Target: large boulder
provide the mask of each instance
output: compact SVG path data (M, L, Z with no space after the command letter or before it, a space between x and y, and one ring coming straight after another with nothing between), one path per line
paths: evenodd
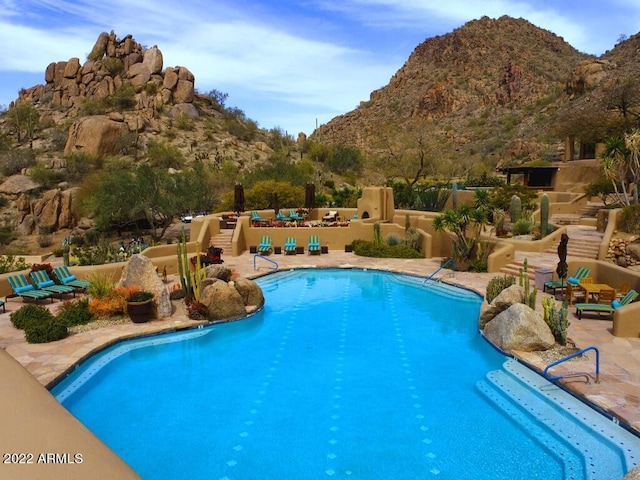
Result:
M516 350L528 352L533 351L547 350L555 345L555 339L550 329L543 319L541 315L522 303L512 305L487 323L484 329L485 337L492 343L501 349L507 351Z
M248 307L263 307L265 299L262 290L255 281L245 278L238 278L232 283L240 294L243 300L244 305Z
M494 298L490 304L482 303L479 321L479 328L483 329L485 325L497 315L511 306L511 305L524 302L524 289L516 284L509 287L503 290Z
M208 307L208 320L225 320L241 318L246 315L245 305L242 297L236 288L228 283L221 281L217 281L212 284L205 287L201 293L201 302Z
M217 265L213 264L215 265L210 265L206 267L206 277L213 279L219 279L223 281L228 283L231 279L232 275L232 270L229 268L221 265Z
M111 154L117 153L118 142L122 136L126 135L129 131L127 125L123 122L114 121L104 116L98 115L79 118L70 128L69 136L64 151L65 155L69 155L76 151L81 151L95 156L99 158L103 158Z
M20 195L37 189L41 187L38 183L34 182L30 177L23 175L17 174L9 177L0 185L0 193L8 195Z
M169 317L172 313L172 308L168 290L157 274L156 269L151 260L141 254L134 254L124 268L120 279L117 283L117 286L135 286L142 290L154 293L154 301L155 311L157 318L164 318Z

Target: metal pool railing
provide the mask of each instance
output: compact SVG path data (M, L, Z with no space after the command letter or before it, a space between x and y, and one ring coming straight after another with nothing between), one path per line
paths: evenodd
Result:
M453 258L450 258L443 264L431 274L427 277L425 279L422 284L423 285L424 285L430 280L441 270L447 266L447 265L452 264L452 269L455 270L455 265L453 262Z
M275 261L260 254L256 254L255 253L253 262L254 270L258 270L257 264L257 260L260 258L265 260L271 264L273 264L273 266L269 266L270 271L271 270L277 270L279 267L278 263Z
M590 378L588 374L584 373L569 374L565 375L551 376L548 373L549 369L559 364L581 355L586 352L593 349L596 353L596 366L595 383L600 383L599 380L600 365L599 358L599 351L597 347L593 346L589 346L582 349L572 354L562 358L548 365L544 370L543 375L546 379L551 381L565 378L574 377L584 376L588 382L585 383L590 383Z

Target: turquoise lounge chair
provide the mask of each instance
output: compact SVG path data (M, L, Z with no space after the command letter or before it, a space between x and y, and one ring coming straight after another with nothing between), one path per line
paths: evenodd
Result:
M320 254L321 250L319 238L317 235L313 235L309 237L308 250L309 254Z
M260 253L269 253L271 250L271 240L270 236L263 236L257 250Z
M251 222L252 224L257 223L261 224L268 223L268 219L264 218L259 215L257 211L251 211Z
M74 287L67 285L58 285L49 277L46 270L30 271L30 276L37 287L42 290L50 292L55 296L60 296L67 294L72 294L74 298L76 289Z
M290 218L288 216L284 214L283 210L279 210L276 216L277 219L282 221L286 221Z
M302 217L296 212L292 210L290 210L289 213L289 218L293 221L297 221L302 220Z
M604 313L612 316L615 309L633 302L638 297L638 293L634 290L630 290L620 301L616 300L612 301L611 304L603 304L581 303L576 304L576 316L581 320L583 312L595 312L599 314Z
M55 275L62 285L65 285L73 287L77 289L85 289L91 286L91 281L77 279L77 277L70 272L67 266L61 266L59 267L54 267L54 273Z
M554 295L556 289L563 289L566 287L566 283L570 283L573 285L578 285L581 279L590 275L590 268L580 266L574 275L569 277L567 280L557 280L545 282L543 286L543 292L546 292L548 290L553 291Z
M11 294L6 298L20 296L23 300L26 298L30 298L36 300L48 298L53 302L53 294L50 292L36 289L34 285L30 284L22 274L18 274L7 277L13 292L12 296Z
M295 237L288 237L284 245L284 250L285 254L296 254L297 243Z

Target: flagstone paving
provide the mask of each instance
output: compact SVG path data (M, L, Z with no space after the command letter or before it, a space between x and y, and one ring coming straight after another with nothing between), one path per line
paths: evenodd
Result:
M640 338L616 338L611 334L612 321L592 319L578 320L571 310L568 337L579 348L595 345L600 351L600 383L586 383L584 377L568 379L561 381L568 389L592 402L604 411L621 420L640 434ZM46 344L29 344L24 341L23 333L12 326L9 319L9 313L22 305L21 299L10 299L7 303L7 313L0 314L0 346L21 363L42 385L49 386L77 363L95 351L122 339L189 327L202 323L188 319L179 301L174 303L174 313L170 318L141 324L124 323L76 334L60 341ZM440 258L411 260L397 259L371 259L340 251L331 251L321 255L271 255L270 259L278 263L280 269L316 267L348 267L377 269L418 275L426 277L438 269ZM487 282L495 275L442 270L435 276L446 282L460 285L484 295ZM254 255L247 252L237 257L226 256L224 265L234 270L238 275L250 278L269 273L272 265L265 260L257 258L258 270L254 270ZM553 369L553 375L571 373L595 373L594 353L590 352L577 361L567 362ZM534 353L515 352L516 356L541 372L549 361ZM61 304L57 300L50 308L56 308ZM539 291L538 304L543 294ZM169 277L169 283L176 279Z

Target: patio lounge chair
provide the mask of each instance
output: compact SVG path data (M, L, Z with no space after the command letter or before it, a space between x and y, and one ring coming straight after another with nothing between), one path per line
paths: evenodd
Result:
M269 253L271 249L271 240L270 236L263 236L259 245L257 249L258 253Z
M570 283L574 285L578 285L581 279L588 276L590 273L590 269L585 267L579 267L574 275L569 277L567 280L557 280L545 282L543 286L543 292L547 292L547 290L553 291L554 295L556 289L562 289L566 287L567 283Z
M317 235L313 235L309 237L308 250L309 254L320 254L321 250L319 238Z
M30 276L37 287L41 290L51 292L55 296L61 297L63 294L72 294L74 298L76 289L74 287L67 285L58 285L50 278L46 270L30 271Z
M292 210L289 211L289 216L290 220L294 221L298 221L303 219L298 213Z
M630 290L620 301L616 300L613 301L609 304L603 304L581 303L576 304L576 315L581 320L583 312L594 312L599 314L604 313L611 317L616 308L618 308L634 301L638 297L638 293L634 290Z
M296 238L294 237L288 237L284 245L284 250L285 254L296 254L296 249L297 245Z
M259 215L257 211L251 211L251 223L254 224L254 223L263 224L268 223L268 219L264 218Z
M20 296L23 300L26 298L30 298L36 300L47 298L50 298L53 303L53 295L50 291L39 290L34 287L34 285L30 284L22 274L8 276L8 280L13 292L12 296L11 294L6 298Z
M70 272L67 266L62 266L58 267L54 267L54 273L55 275L62 285L66 285L80 289L86 289L91 285L91 281L77 279L77 277Z
M336 211L330 210L326 216L325 214L322 218L323 221L335 222L337 220L338 212Z
M277 214L276 215L276 219L278 220L285 221L286 221L290 218L282 211L284 210L279 210Z

